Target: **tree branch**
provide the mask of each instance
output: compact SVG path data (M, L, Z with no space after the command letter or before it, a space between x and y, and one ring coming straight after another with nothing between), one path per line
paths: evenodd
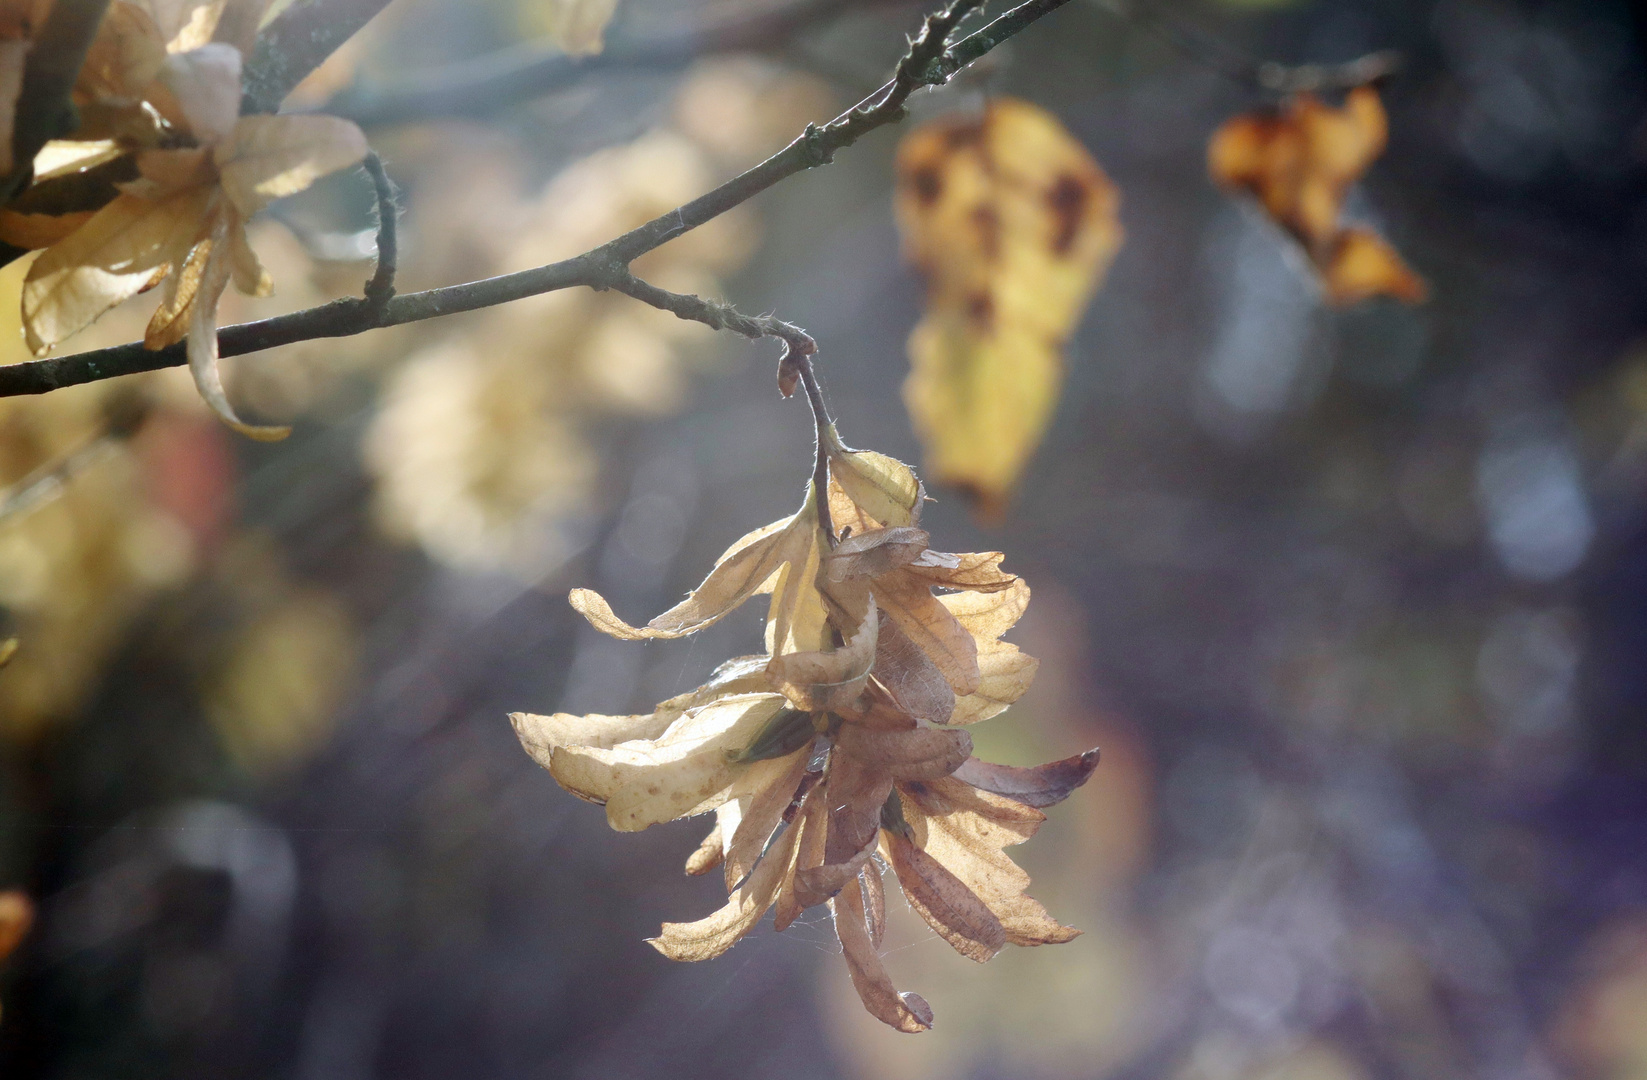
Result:
M535 268L478 281L396 296L379 305L356 297L265 320L226 327L219 332L220 356L235 356L305 340L342 336L469 311L573 286L608 288L622 284L634 259L744 202L787 177L829 162L834 154L875 129L902 118L906 99L922 85L941 85L956 72L1069 0L1027 0L946 50L942 35L959 20L959 4L929 18L892 81L822 128L814 124L782 151L702 196L580 256ZM0 367L0 397L42 393L69 386L186 363L183 343L153 351L131 344Z
M594 72L620 70L673 71L707 55L756 50L789 43L803 29L856 8L909 0L797 0L777 8L726 19L718 23L646 40L618 44L596 55L572 57L553 47L533 42L380 86L349 85L316 111L351 119L366 127L426 120L439 117L483 117L574 84Z
M47 141L71 131L76 124L70 95L110 0L57 0L27 55L22 86L16 103L13 136L13 172L0 183L0 205L11 200L32 178L32 160Z
M367 302L381 309L395 294L395 279L398 261L398 216L399 210L396 187L388 176L377 153L370 150L362 163L374 185L377 212L376 263L373 275L364 285L364 297Z
M684 320L698 322L717 330L728 330L756 340L770 336L783 342L779 382L785 397L791 396L793 385L785 386L785 371L792 369L797 379L804 385L815 426L815 460L813 481L820 527L830 547L835 545L836 539L827 499L828 463L828 429L832 424L815 371L816 342L805 330L770 315L747 317L725 302L704 299L693 294L678 294L657 287L626 271L609 281L608 286L651 306L674 314Z
M292 89L389 4L390 0L299 0L274 19L259 35L243 77L242 114L274 113Z
M1393 50L1378 51L1343 63L1289 65L1255 58L1200 31L1167 11L1121 0L1113 0L1101 5L1116 15L1155 34L1193 60L1240 84L1277 95L1351 89L1389 76L1400 68L1401 55Z

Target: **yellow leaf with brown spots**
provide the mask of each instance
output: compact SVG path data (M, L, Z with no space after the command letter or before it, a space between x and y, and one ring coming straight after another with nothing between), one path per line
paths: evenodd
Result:
M1388 295L1412 304L1425 300L1427 288L1388 244L1367 229L1344 229L1339 218L1347 191L1386 149L1388 120L1376 90L1369 85L1351 89L1338 109L1305 92L1292 97L1277 111L1255 112L1234 117L1219 128L1208 145L1208 172L1218 185L1252 194L1270 218L1295 238L1303 247L1320 276L1325 300L1336 306L1347 306L1376 295Z
M969 491L985 514L997 514L1050 423L1063 379L1063 347L1122 242L1118 191L1095 161L1052 115L1026 102L1003 98L976 115L947 119L917 130L905 139L898 152L896 210L907 256L927 279L927 312L908 340L912 371L905 385L906 404L926 450L927 468L936 481Z

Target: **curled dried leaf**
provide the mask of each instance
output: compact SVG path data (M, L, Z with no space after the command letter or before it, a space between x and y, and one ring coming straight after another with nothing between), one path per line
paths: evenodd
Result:
M1096 748L1081 754L1038 766L1025 768L994 764L969 757L953 774L954 778L978 788L1036 808L1044 808L1061 802L1087 781L1099 763L1100 751Z
M621 831L635 831L657 823L713 809L734 796L734 783L770 763L739 764L733 759L784 705L782 696L765 694L728 697L679 718L658 739L623 742L609 748L569 745L551 748L548 770L564 788L585 799L605 804L610 825Z
M811 651L784 653L773 657L767 668L773 688L784 694L796 709L812 711L831 711L850 706L861 695L877 656L877 635L879 620L873 597L867 601L867 613L851 637L839 648L832 651Z
M726 905L702 920L690 923L663 923L659 936L648 940L659 952L673 960L690 961L710 959L722 954L757 925L776 897L781 882L791 869L794 856L795 838L792 830L779 840L743 886L731 894Z
M899 993L886 972L867 929L863 899L857 882L853 881L830 902L836 930L854 987L869 1012L898 1031L916 1033L930 1029L933 1021L932 1011L923 999L912 993Z

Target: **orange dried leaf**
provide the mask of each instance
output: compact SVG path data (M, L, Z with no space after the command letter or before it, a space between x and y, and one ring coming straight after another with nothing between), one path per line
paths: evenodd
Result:
M1376 90L1368 85L1349 90L1342 108L1334 108L1308 93L1293 96L1279 111L1239 115L1220 127L1208 144L1208 169L1213 180L1222 186L1250 192L1270 218L1298 240L1320 273L1327 301L1343 307L1376 295L1389 295L1413 304L1425 299L1425 285L1382 240L1364 229L1343 230L1339 220L1346 192L1384 151L1388 136L1387 119Z

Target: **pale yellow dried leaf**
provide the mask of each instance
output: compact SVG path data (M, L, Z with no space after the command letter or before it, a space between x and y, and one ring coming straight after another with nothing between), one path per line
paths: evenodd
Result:
M683 637L713 624L760 590L795 557L803 557L808 546L815 546L816 518L808 498L807 508L774 529L769 526L746 535L724 553L704 582L681 603L651 620L645 627L634 627L617 617L603 597L589 589L573 589L569 595L570 604L596 628L612 636L626 640Z
M190 372L204 401L223 422L238 433L258 441L280 441L290 434L290 427L253 425L240 420L226 397L218 365L217 306L231 276L230 258L225 250L229 232L239 226L232 212L225 209L219 213L208 241L212 247L206 259L196 292L189 306L187 349Z
M809 517L805 535L797 533L792 542L791 555L773 585L765 631L765 648L773 656L789 652L822 650L831 641L828 607L818 585L822 555L819 531L814 517Z
M45 251L31 266L22 293L24 325L30 347L37 355L91 323L109 309L148 286L157 269L181 261L202 233L211 191L196 188L156 202L128 195L119 195L73 234Z
M956 725L973 724L997 715L1019 699L1029 688L1038 669L1038 660L1022 652L1013 644L996 640L986 640L978 644L978 660L980 679L978 689L970 694L957 697L947 722Z
M777 775L753 794L741 811L740 817L725 847L725 879L729 891L736 888L753 869L792 800L806 770L811 751L808 747L786 758L778 759L776 765ZM772 763L761 763L772 769Z
M830 501L835 527L852 526L855 533L876 527L900 527L914 525L919 518L924 492L912 469L903 463L877 452L849 450L842 445L832 426L826 433L829 438L828 455L831 483Z
M159 82L169 93L180 115L169 119L180 119L187 131L203 144L212 145L228 139L235 128L239 113L242 59L239 49L220 43L208 43L190 51L168 55L160 73Z
M1121 243L1117 190L1081 145L1049 113L1023 101L996 98L979 115L948 119L918 129L905 138L898 151L896 209L907 255L927 279L927 312L908 343L913 368L905 387L906 404L923 443L930 476L973 493L985 511L997 511L1043 435L1059 393L1063 369L1062 348Z
M546 716L526 713L511 713L509 717L516 733L527 753L541 765L548 769L554 749L569 746L608 748L634 740L654 740L661 736L674 718L654 714L619 716L597 714L579 715L559 713Z
M247 116L234 125L232 137L218 144L214 153L224 191L244 216L249 217L273 200L307 189L317 178L360 162L369 148L364 135L354 122L329 116Z
M144 345L150 350L163 348L183 339L188 333L194 305L199 293L207 265L214 249L214 240L209 237L195 245L183 262L166 279L162 300L154 312L145 330Z
M685 872L691 876L700 876L711 871L721 864L724 854L721 823L717 821L705 838L689 857L685 865Z
M927 1030L932 1026L932 1011L924 1000L914 993L899 994L887 973L866 928L863 899L858 884L854 882L830 902L837 933L853 984L866 1008L874 1016L900 1032L915 1033Z
M764 654L733 658L719 665L703 686L668 699L657 706L654 715L660 719L658 735L675 719L687 711L706 705L717 698L741 694L764 692L769 689L766 673L767 658Z
M776 897L781 883L790 871L795 853L795 831L787 830L756 868L745 885L731 894L726 905L702 920L690 923L664 923L658 937L647 940L661 953L673 960L692 961L711 959L722 954L757 925Z
M574 746L552 748L549 771L562 786L583 798L606 804L609 823L619 831L636 831L653 824L711 810L731 797L735 780L755 766L735 763L730 758L743 749L786 702L779 694L755 694L725 698L680 717L658 739L621 742L609 748Z
M1061 342L1049 339L1028 325L1000 322L992 313L986 320L969 308L931 307L912 332L907 345L912 368L902 393L913 424L924 446L927 473L935 482L964 490L991 517L999 517L1008 494L1040 442L1052 418L1061 389L1064 365Z
M931 855L913 845L908 837L895 830L886 830L885 841L890 859L904 893L911 906L936 932L962 955L979 963L990 960L1006 944L1006 932L999 919L973 891Z
M52 140L46 143L35 157L34 165L36 183L88 169L113 159L126 151L113 140L89 141Z
M229 232L228 256L230 260L234 285L243 294L256 297L266 297L273 294L273 279L264 267L251 247L248 235L243 222Z
M120 185L122 192L150 199L160 199L187 189L215 184L215 174L209 151L203 148L143 150L135 156L139 178Z
M948 594L938 598L941 603L964 629L980 642L996 638L1015 625L1027 608L1031 595L1030 587L1023 579L1015 579L1007 588L993 592L968 592Z
M928 551L905 568L906 572L924 578L936 587L986 592L994 592L1011 588L1018 578L999 569L999 564L1005 556L999 552L963 553L953 554Z
M166 42L150 11L140 4L117 0L109 6L76 81L74 92L78 103L135 104L165 66L167 58Z

